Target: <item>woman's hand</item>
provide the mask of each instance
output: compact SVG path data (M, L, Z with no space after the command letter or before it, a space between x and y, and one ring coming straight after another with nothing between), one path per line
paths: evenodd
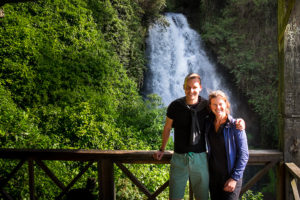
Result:
M246 127L245 122L243 119L239 118L236 120L236 128L242 131L243 130L245 130L245 125Z
M224 191L229 192L233 192L236 186L237 181L231 178L229 178L226 182L224 186Z

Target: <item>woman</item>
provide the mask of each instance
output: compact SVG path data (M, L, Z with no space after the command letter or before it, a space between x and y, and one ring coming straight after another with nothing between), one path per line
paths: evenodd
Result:
M211 200L238 200L242 184L243 173L247 164L249 156L246 134L244 130L237 130L235 124L236 120L230 116L230 104L226 95L221 91L212 91L209 96L209 106L212 112L212 116L206 121L206 130L205 132L208 143L209 161L210 190Z

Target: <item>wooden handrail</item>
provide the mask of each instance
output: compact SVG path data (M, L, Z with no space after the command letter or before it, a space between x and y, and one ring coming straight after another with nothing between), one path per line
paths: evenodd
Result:
M168 164L174 151L165 151L163 158L159 161L154 159L153 154L157 151L149 150L90 150L58 149L12 149L0 148L0 158L17 159L27 159L31 158L39 160L54 160L77 161L84 161L95 160L110 159L116 162L129 163L167 163ZM249 163L254 165L263 164L275 160L282 160L283 156L282 152L275 150L249 150Z
M300 180L300 168L294 163L285 163L286 168L289 173L292 174L293 177L292 177L290 182L293 194L295 200L300 200L299 192L298 191L296 179Z
M114 192L114 179L113 168L114 164L119 167L142 192L150 199L154 199L167 187L169 183L168 181L152 194L141 183L122 163L137 164L169 164L173 153L173 151L165 151L165 154L162 159L158 161L153 158L153 154L157 151L149 150L104 150L60 149L8 149L0 148L0 159L13 159L22 160L20 166L24 161L28 160L30 180L29 187L30 185L30 195L31 199L34 199L34 174L33 167L34 163L41 167L44 171L62 191L60 195L56 199L60 199L74 184L77 180L93 163L98 162L99 199L115 199ZM249 153L250 157L249 158L248 165L265 165L265 167L255 176L249 181L243 189L241 194L251 187L255 183L265 174L267 173L269 169L279 163L283 158L283 153L275 150L250 150ZM84 162L83 161L90 163L86 165L86 166L68 186L63 185L46 165L42 161L44 160L78 161ZM9 196L3 189L3 187L7 181L0 183L0 192L8 198ZM15 170L8 176L11 177L19 169L18 165Z
M300 180L300 168L294 163L285 163L286 166L288 170L292 175Z

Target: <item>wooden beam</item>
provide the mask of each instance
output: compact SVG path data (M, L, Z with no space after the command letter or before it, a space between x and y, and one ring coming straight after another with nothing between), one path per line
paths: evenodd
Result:
M163 158L159 161L154 159L153 154L157 151L135 150L80 150L57 149L0 149L0 158L17 159L24 159L33 158L36 160L60 160L77 161L100 160L107 159L122 163L134 163L151 164L149 163L158 164L169 164L174 151L165 151ZM248 163L249 164L264 164L269 161L274 159L283 160L283 153L275 150L249 150L250 157Z
M36 160L36 162L43 170L48 176L60 189L65 190L66 188L64 184L58 180L58 179L48 167L40 160Z
M294 177L291 182L291 185L294 197L295 200L300 200L299 194L296 181Z
M103 200L109 199L110 200L115 200L116 198L115 194L114 177L114 165L112 161L107 159L108 160L102 160L99 162L98 163L98 174L100 185L100 189L99 187L100 193L100 198Z
M97 167L98 181L98 200L102 200L103 195L102 192L102 187L101 182L102 184L101 180L102 176L101 175L101 161L98 161L97 163Z
M299 179L300 179L300 168L294 163L285 163L286 166L289 172L295 177Z
M169 180L167 181L159 188L151 195L151 199L154 199L163 191L169 186Z
M151 194L149 190L132 174L124 165L120 163L116 163L116 164L123 172L140 190L149 198L151 198Z
M285 198L285 182L286 178L285 174L286 174L284 162L282 160L278 165L276 170L277 172L277 177L278 177L276 181L276 200L284 200Z
M0 181L0 188L2 188L15 174L18 170L22 167L26 160L21 160L18 164L11 172L11 173L8 174L6 178L2 181L1 179Z
M274 160L272 161L267 163L264 168L257 173L254 177L249 180L247 184L243 187L240 193L240 197L241 196L257 182L264 176L262 175L265 175L277 162L278 164L278 160Z
M31 159L29 159L28 162L29 178L29 186L30 198L31 200L35 200L35 195L34 180L34 161Z
M0 159L17 159L24 160L28 159L32 160L32 172L29 174L33 175L33 161L36 161L39 166L44 170L49 177L53 180L57 179L56 183L61 189L64 187L62 183L60 183L53 173L39 160L53 160L76 161L89 161L89 164L85 166L85 169L81 171L79 175L63 190L58 199L62 197L67 192L89 167L93 162L97 161L98 165L99 197L99 199L115 199L114 180L113 168L114 164L112 163L117 163L121 170L128 172L129 177L134 177L131 173L122 163L131 163L129 164L137 163L148 164L152 163L159 164L165 163L169 164L171 158L173 154L173 151L166 151L162 160L158 161L153 159L153 154L157 151L133 150L119 150L115 151L111 150L81 150L53 149L0 149ZM244 187L245 191L249 188L274 165L283 159L283 153L275 150L249 150L250 158L247 165L256 164L264 164L268 163L263 170L262 170ZM159 188L156 192L152 194L141 184L140 185L146 193L149 199L155 199L169 184L168 180L164 185ZM15 171L22 166L22 160L13 171ZM11 172L11 177L16 173ZM105 195L112 197L103 198Z
M60 194L57 198L56 196L56 199L61 199L69 190L77 181L88 169L93 163L93 161L90 161L79 173L67 186Z

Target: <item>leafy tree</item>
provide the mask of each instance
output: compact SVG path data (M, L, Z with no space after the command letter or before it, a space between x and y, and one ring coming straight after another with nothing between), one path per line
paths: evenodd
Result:
M143 80L143 73L145 68L144 43L147 27L143 21L143 16L147 11L143 10L142 2L136 1L50 0L40 1L16 4L6 4L4 7L6 14L5 18L0 19L0 92L1 96L0 109L0 137L1 147L17 148L102 149L156 149L159 143L165 109L161 107L160 98L152 96L145 102L138 92ZM155 174L161 174L157 179L158 184L167 180L168 172L165 166L151 166L152 171L147 171L148 167L132 166L131 169L140 179L144 179L149 188L153 191L157 184L152 182L151 177ZM71 178L84 165L80 163L49 161L47 164L62 182L70 182ZM26 167L22 167L15 179L11 180L6 188L15 199L24 199L29 198L28 187L23 186L28 182L26 176L28 171ZM37 177L36 182L36 191L40 199L52 199L60 191L38 168L35 173ZM141 199L142 194L136 194L135 189L117 168L116 175L121 180L117 185L117 189L125 188L132 198ZM74 187L81 187L89 176L96 176L96 170L94 165ZM0 161L1 174L7 174L16 163ZM125 194L117 193L120 198Z
M253 109L260 116L260 147L270 147L275 148L277 145L278 132L277 119L278 114L277 101L278 101L277 92L278 79L277 74L277 41L275 32L277 31L276 20L276 1L267 0L245 1L228 0L226 5L222 8L212 7L207 7L206 3L202 4L202 11L209 14L203 16L201 30L203 38L217 56L219 63L230 71L234 75L236 84L240 90L249 98L249 102Z

